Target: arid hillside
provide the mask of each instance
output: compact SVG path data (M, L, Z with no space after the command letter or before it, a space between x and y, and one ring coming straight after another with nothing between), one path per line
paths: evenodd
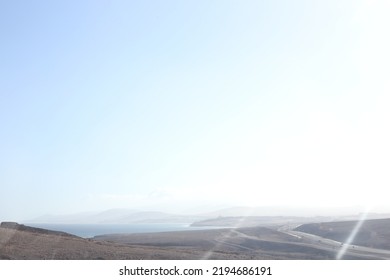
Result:
M375 219L364 221L358 230L355 237L350 243L361 246L390 250L390 219ZM343 221L341 222L331 222L317 223L305 224L298 227L294 230L316 235L341 242L346 242L346 241L353 231L358 222L359 221Z
M185 248L181 249L169 250L165 248L126 245L109 242L86 239L70 235L65 233L48 231L42 229L18 227L11 228L7 226L0 226L0 259L14 259L18 260L27 259L35 260L52 259L66 259L81 260L108 259L112 260L125 259L199 259L206 253L202 251L192 251ZM216 253L214 257L220 259L229 259L235 257L229 255Z
M255 259L299 259L334 259L338 249L330 246L297 236L289 231L278 230L262 227L257 227L169 232L133 234L113 234L100 236L90 239L82 238L62 232L46 230L10 223L0 225L0 259L33 259L37 260L50 259L96 260L101 259L113 260L126 259L146 259L150 260L157 259L162 260L167 259L187 259L191 260L206 259L242 259L246 260ZM365 259L376 258L376 255L359 254L359 252L352 252L345 255L344 259Z

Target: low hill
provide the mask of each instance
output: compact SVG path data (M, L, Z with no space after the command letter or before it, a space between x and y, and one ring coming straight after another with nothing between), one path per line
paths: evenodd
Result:
M274 229L262 227L247 227L243 228L203 230L192 231L131 234L115 234L96 236L93 240L108 241L118 244L146 246L164 248L168 251L174 249L181 249L186 248L191 251L196 252L205 252L201 259L218 259L218 254L224 254L231 259L241 259L248 260L253 259L264 260L293 259L297 260L312 259L334 259L335 253L333 250L323 249L315 244L306 243L301 239ZM347 255L345 259L361 259L361 257L354 255Z
M373 219L364 221L357 233L354 239L351 243L356 245L390 250L390 219ZM359 221L341 221L339 222L329 222L305 224L298 227L294 230L307 233L342 242L346 242L351 233L358 222Z
M202 226L208 226L231 227L244 227L265 226L269 227L283 225L292 224L298 224L329 221L334 219L330 217L324 217L320 216L316 217L306 217L284 216L220 216L220 217L198 221L191 224L191 226L201 227Z
M26 232L41 234L50 235L64 236L71 237L78 237L76 236L65 232L49 230L45 229L27 226L13 222L3 222L0 224L0 228L8 229Z

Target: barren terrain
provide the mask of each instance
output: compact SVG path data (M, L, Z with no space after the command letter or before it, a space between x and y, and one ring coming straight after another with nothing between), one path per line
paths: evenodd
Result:
M363 222L356 235L351 242L352 244L356 245L390 250L390 219L376 219L374 220L368 220ZM338 241L343 243L347 240L358 221L343 221L341 222L333 222L317 223L305 224L298 227L294 230L311 234Z
M109 259L113 260L126 259L188 259L192 260L203 259L296 259L300 260L307 259L335 259L342 245L341 243L327 238L343 239L351 230L356 222L335 222L333 223L319 223L302 225L295 229L290 224L277 227L243 227L207 230L128 234L114 234L98 236L87 239L61 232L34 228L12 223L2 223L0 227L0 259L72 259L76 260L89 259ZM348 248L342 259L390 259L390 251L382 250L388 248L386 241L390 239L388 224L390 220L375 220L364 223L362 234L357 240L361 246ZM376 247L384 249L374 249L362 246ZM325 235L330 232L337 235Z

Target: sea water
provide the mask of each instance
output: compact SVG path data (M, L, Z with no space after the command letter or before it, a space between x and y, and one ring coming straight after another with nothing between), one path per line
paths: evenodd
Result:
M98 235L113 234L141 233L161 232L178 231L200 230L205 229L214 229L218 227L191 227L190 224L179 224L175 223L173 224L159 223L137 224L57 224L35 223L28 223L27 226L35 227L40 228L57 231L60 231L79 236L85 238L90 238Z

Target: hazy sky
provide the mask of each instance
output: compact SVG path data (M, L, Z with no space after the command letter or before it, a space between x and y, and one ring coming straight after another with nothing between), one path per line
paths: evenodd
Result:
M0 219L25 219L49 213L54 214L113 208L160 209L170 211L188 209L205 204L253 206L276 205L313 208L317 206L371 206L375 209L389 209L387 191L390 186L390 109L389 1L200 1L191 1L1 1L0 9Z

